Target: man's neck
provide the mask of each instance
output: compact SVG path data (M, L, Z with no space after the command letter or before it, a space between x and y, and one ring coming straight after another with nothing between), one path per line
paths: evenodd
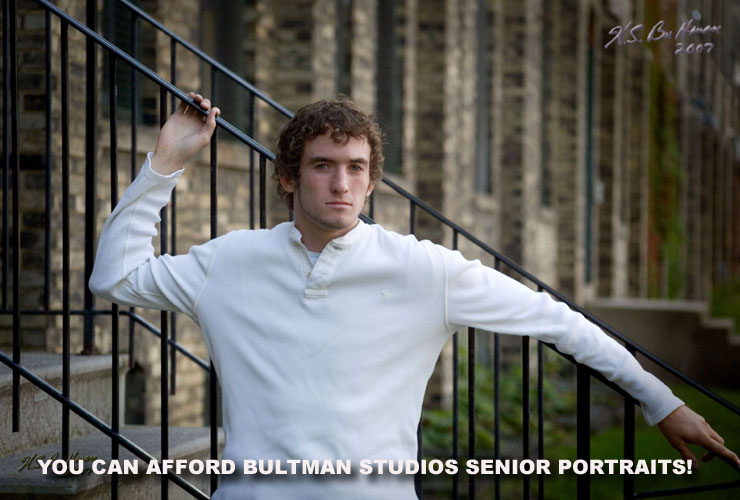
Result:
M309 229L310 225L304 221L295 220L295 226L301 233L301 241L307 250L320 253L331 240L344 236L355 228L359 222L359 217L349 229L335 230L323 230L320 228L312 227Z

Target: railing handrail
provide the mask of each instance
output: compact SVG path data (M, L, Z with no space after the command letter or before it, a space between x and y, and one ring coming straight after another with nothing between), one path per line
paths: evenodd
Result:
M100 46L116 54L116 55L160 87L166 89L169 93L190 104L202 113L206 114L187 94L160 76L155 72L121 49L62 10L48 0L36 0L56 16L86 36L92 39ZM257 141L221 117L216 117L216 123L222 128L254 150L272 161L275 157L274 153Z
M167 35L195 55L215 68L236 83L246 89L268 105L288 118L292 118L292 112L280 104L269 97L246 80L235 73L230 69L214 59L167 28L137 6L126 0L115 0L125 6L133 12L139 17L145 20L157 29Z

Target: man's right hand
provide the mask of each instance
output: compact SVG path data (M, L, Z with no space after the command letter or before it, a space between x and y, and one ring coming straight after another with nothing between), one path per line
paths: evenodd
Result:
M188 96L200 105L201 109L209 111L207 118L185 102L181 102L175 111L160 130L154 154L151 161L151 168L156 172L163 175L168 175L178 170L199 151L208 144L216 126L216 117L221 113L218 107L211 108L210 101L193 92L189 92Z

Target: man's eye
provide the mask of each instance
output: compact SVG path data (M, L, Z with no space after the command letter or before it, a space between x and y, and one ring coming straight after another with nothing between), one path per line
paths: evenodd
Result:
M324 163L320 164L315 165L315 168L318 169L324 169L328 168L328 165Z
M354 171L362 171L363 169L364 168L360 165L355 164L350 166L350 169Z

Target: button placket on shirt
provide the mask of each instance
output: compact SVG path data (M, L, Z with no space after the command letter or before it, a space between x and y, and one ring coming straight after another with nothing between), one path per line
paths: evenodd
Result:
M331 241L322 251L315 265L308 275L306 286L303 294L308 298L316 298L325 296L328 292L328 289L339 259L343 250L342 246Z

